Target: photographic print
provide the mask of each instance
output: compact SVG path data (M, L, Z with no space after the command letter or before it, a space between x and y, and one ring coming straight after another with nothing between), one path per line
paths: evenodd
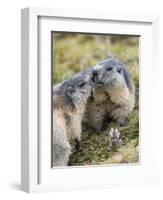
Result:
M61 167L101 165L132 163L139 163L139 96L139 36L127 35L113 35L82 33L60 32L51 32L51 40L52 86L52 167Z
M159 70L158 57L158 39L159 17L155 15L150 16L134 14L122 14L87 11L66 10L47 8L26 8L21 10L21 111L21 187L23 191L30 192L66 191L70 190L93 189L120 187L131 185L149 185L159 183L159 163L158 144L153 142L153 138L159 138L158 116L159 104L154 103L159 99L158 75ZM93 183L96 177L96 184Z

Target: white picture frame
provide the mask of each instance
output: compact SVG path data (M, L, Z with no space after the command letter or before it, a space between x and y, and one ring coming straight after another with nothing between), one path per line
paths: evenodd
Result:
M158 16L146 16L97 12L95 13L70 10L60 10L40 8L27 8L22 9L21 24L21 45L22 60L21 58L22 71L21 75L22 79L21 83L22 87L22 102L21 151L21 184L22 190L27 192L48 191L54 191L78 189L86 189L105 188L117 186L135 185L154 184L158 183L159 177L158 169L159 157L157 144L153 139L158 137L157 117L155 114L158 108L156 101L158 97L157 85L158 67ZM51 157L50 153L51 149L51 84L51 42L50 31L63 31L95 33L104 33L137 35L141 35L141 40L140 65L141 69L140 80L140 93L141 97L140 102L141 109L140 110L141 152L139 164L133 165L77 167L73 167L57 169L51 169ZM149 114L149 108L151 113Z

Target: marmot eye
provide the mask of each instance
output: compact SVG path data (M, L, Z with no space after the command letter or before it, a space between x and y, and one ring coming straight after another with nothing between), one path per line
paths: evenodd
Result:
M119 71L117 72L121 74L122 70L122 68L119 68L117 71Z
M67 89L70 90L72 89L72 86L68 86Z
M87 82L83 82L78 84L79 87L83 87L86 83Z
M110 67L109 67L105 70L110 71L114 68Z

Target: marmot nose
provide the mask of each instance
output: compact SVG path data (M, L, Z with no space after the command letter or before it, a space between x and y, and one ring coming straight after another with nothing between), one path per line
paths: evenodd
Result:
M92 73L93 77L97 76L98 75L98 71L97 70L93 70Z
M91 79L94 83L95 80L95 76L96 78L98 74L97 70L93 70L92 73Z

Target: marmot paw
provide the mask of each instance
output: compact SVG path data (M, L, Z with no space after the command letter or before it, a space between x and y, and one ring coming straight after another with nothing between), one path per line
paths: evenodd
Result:
M118 123L121 127L125 126L126 122L126 118L124 117L120 118L119 117Z

